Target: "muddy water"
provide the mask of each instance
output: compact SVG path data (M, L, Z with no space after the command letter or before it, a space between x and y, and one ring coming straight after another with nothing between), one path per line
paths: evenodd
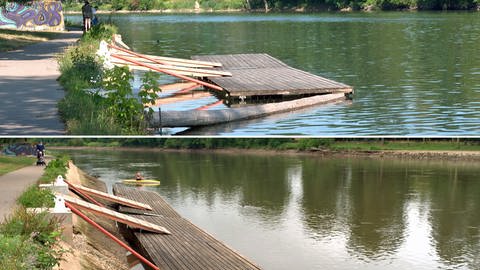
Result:
M148 178L160 179L162 184L158 188L143 187L158 192L182 215L267 269L478 269L480 265L480 165L472 162L426 161L343 158L329 158L271 155L178 153L109 151L76 151L70 153L78 166L89 173L97 175L110 186L121 179L132 177L136 171L141 171Z

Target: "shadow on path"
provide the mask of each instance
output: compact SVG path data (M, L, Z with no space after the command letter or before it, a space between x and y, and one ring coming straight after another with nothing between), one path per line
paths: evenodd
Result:
M55 39L27 46L17 51L0 53L0 135L60 135L65 133L65 128L58 115L57 102L64 97L64 91L56 80L60 74L58 70L58 66L55 58L57 54L62 52L64 48L74 43L81 35L81 31L60 33Z

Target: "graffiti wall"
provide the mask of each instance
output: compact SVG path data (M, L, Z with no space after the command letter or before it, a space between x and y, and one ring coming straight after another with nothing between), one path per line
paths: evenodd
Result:
M23 155L36 155L36 147L30 144L26 143L21 143L23 144L14 144L6 146L2 151L4 155L10 155L14 156Z
M26 30L35 30L58 31L64 30L64 21L61 1L46 0L44 1L33 1L29 4L21 4L14 2L7 2L5 7L0 7L0 29L4 28Z

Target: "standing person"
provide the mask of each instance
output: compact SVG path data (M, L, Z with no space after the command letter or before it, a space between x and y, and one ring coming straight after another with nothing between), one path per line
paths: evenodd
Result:
M91 22L92 26L94 26L98 24L99 23L98 18L96 14L97 10L98 10L98 6L94 6L96 7L92 7L92 18Z
M84 0L84 5L82 7L82 12L84 29L84 33L90 30L91 26L91 21L93 14L92 6L90 4L88 0Z

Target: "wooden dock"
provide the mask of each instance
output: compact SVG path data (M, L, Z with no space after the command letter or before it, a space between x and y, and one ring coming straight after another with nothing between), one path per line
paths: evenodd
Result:
M190 270L195 269L236 269L241 270L256 269L260 268L224 244L179 215L158 193L131 188L118 184L113 187L114 194L129 199L150 205L153 210L149 211L142 210L121 206L120 211L144 220L164 227L170 231L171 235L165 235L129 230L125 230L127 238L135 248L144 256L148 258L161 269L186 269ZM147 215L143 214L148 211Z
M212 82L227 91L230 96L237 97L241 97L275 95L293 95L316 94L339 93L353 93L353 87L341 83L291 67L277 59L267 54L236 54L234 55L215 55L193 56L192 59L204 61L218 62L222 63L222 67L214 67L215 70L231 72L232 77L205 77L201 80Z

